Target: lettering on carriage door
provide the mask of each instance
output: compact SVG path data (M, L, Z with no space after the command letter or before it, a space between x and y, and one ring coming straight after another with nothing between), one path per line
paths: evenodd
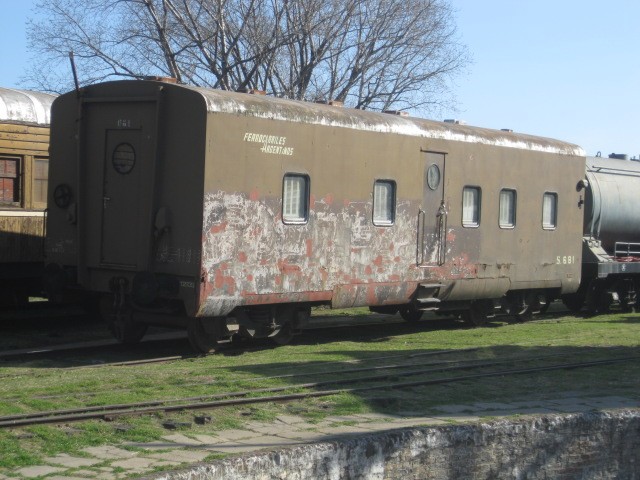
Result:
M445 154L436 152L423 152L424 167L423 172L423 202L419 212L418 233L418 265L425 267L442 265L445 261L447 212L444 202L444 192Z
M140 163L141 143L141 130L106 130L106 143L104 165L102 205L102 226L101 259L102 264L126 266L137 266L137 233L139 229L138 207L139 201L141 167Z

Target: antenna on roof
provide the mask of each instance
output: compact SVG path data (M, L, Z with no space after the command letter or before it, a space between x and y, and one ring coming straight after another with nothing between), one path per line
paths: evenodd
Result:
M74 57L74 55L73 51L69 51L69 57L71 65L74 82L77 95L80 96L80 91L77 73Z

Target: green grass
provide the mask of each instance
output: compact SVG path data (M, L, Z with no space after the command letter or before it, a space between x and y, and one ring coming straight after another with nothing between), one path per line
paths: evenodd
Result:
M414 362L535 356L545 363L566 363L580 360L640 355L640 314L619 314L587 318L553 315L529 323L512 323L496 319L483 328L469 328L460 321L433 317L414 325L399 322L397 317L376 316L378 324L311 330L296 338L291 345L273 348L264 342L243 352L231 352L164 363L96 368L73 368L96 361L128 360L153 355L138 346L115 354L96 352L93 359L71 355L54 360L6 361L0 364L0 415L71 408L77 406L137 402L153 399L176 399L345 377L341 370L379 364L408 362L408 358L378 358L454 349L460 353L429 357L415 356ZM587 369L549 372L519 376L507 376L398 390L390 389L348 393L287 403L273 403L228 407L204 412L212 417L212 422L202 426L192 425L185 433L212 433L223 429L239 428L248 421L272 422L279 414L301 415L313 424L328 416L370 412L430 414L440 405L557 398L569 394L592 396L620 395L638 398L640 383L640 361L634 360L626 363ZM161 426L164 421L192 422L194 416L203 412L173 412L135 417L120 417L115 422L89 421L62 426L52 425L0 431L0 471L37 464L42 458L60 453L79 455L82 448L95 445L154 441L170 433ZM166 347L182 354L189 350L185 340L178 340ZM303 371L317 372L313 376L296 378L268 378ZM349 319L357 323L368 317L360 308ZM441 377L463 375L467 372L451 372L434 375ZM321 316L314 316L315 326L323 322ZM11 343L10 332L2 341Z

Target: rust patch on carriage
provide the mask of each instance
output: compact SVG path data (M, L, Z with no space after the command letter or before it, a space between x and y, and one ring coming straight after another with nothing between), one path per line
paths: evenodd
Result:
M236 291L236 282L233 276L228 274L229 271L226 264L222 264L219 268L215 270L214 275L214 280L213 284L214 288L223 292L228 295L234 295Z
M279 260L277 263L278 268L283 274L288 275L299 275L303 272L300 266L291 264L284 260Z
M212 225L208 232L212 235L213 235L217 234L226 230L227 226L227 222L223 222L223 223L216 225Z
M394 228L379 228L371 223L371 205L361 202L342 201L330 194L315 202L315 209L310 210L308 223L289 225L281 221L281 201L277 197L256 199L255 191L244 193L215 192L206 194L204 206L202 265L211 286L203 290L200 300L200 311L214 316L225 315L238 306L254 304L261 298L263 303L295 297L302 301L330 301L338 290L342 292L336 304L374 305L407 302L419 283L435 273L415 268L416 244L415 234L417 217L411 212L418 207L407 203L399 203ZM315 292L326 292L317 300ZM348 285L357 285L349 290Z
M331 300L332 296L332 291L306 291L284 294L258 294L251 292L242 292L242 296L244 300L244 305L255 305L272 304L298 302L327 302Z

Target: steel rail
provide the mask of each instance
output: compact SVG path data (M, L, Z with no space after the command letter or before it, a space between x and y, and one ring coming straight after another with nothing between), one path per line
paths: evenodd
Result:
M361 368L356 368L340 370L304 372L263 377L254 377L242 379L242 383L248 383L267 380L329 375L338 373L343 374L361 373L374 371L395 370L403 368L431 367L427 370L422 370L413 374L432 373L445 371L464 370L488 366L494 366L516 362L536 361L540 359L571 356L577 353L560 353L556 354L541 355L525 357L521 356L507 357L489 362L489 360L482 361L477 359L467 360L451 360L421 363L390 364ZM284 387L274 387L265 389L227 393L214 395L216 398L246 395L251 393L269 391L275 392L298 387L301 385L293 385ZM182 384L181 387L205 386L217 383L216 381ZM328 364L343 364L360 363L364 360L349 361L343 362L328 362ZM167 403L171 400L150 402L140 402L145 405ZM189 399L211 399L213 395L190 397ZM399 356L403 358L427 355L429 354L412 354L408 356ZM20 414L15 417L19 418L29 415L39 416L41 414ZM372 360L393 358L398 356L388 356L389 357L376 357ZM96 410L103 410L103 406L89 407ZM380 377L398 376L398 374L387 374ZM328 384L335 384L338 380L324 382ZM403 372L400 376L409 376L410 374ZM77 411L77 408L63 411ZM316 386L322 384L323 382L316 382ZM112 407L120 407L120 405L112 405ZM342 381L349 382L350 378ZM442 365L446 367L435 368ZM87 410L83 407L82 412ZM128 406L132 404L124 404Z
M51 416L77 413L110 411L123 409L164 405L174 402L197 401L206 401L224 398L236 398L258 393L275 393L290 390L321 387L328 385L334 385L381 380L391 377L402 377L456 370L465 370L499 365L509 361L485 362L472 365L456 366L451 366L398 373L391 373L366 377L312 382L282 386L231 392L217 394L165 400L87 407L23 414L10 415L0 417L0 422L5 421L28 418L38 418L42 416ZM400 365L387 366L387 369L393 369L400 368ZM385 366L368 369L362 369L368 371L383 368Z
M68 367L64 370L75 369L99 368L111 366L135 366L143 364L159 363L161 362L188 359L202 358L215 355L215 353L209 354L198 354L177 356L163 357L126 361ZM460 349L439 350L431 352L417 353L406 355L393 355L352 360L331 362L324 362L320 361L305 364L305 367L314 364L321 365L325 365L333 363L360 363L366 361L395 358L411 358L416 357L441 355L455 353L461 353L479 350L479 348L475 347L474 348ZM262 377L260 379L280 378L280 376ZM243 352L246 352L246 349L239 349ZM287 375L283 375L282 378L286 378Z
M104 339L85 342L75 342L64 344L53 345L0 351L0 359L9 359L13 357L26 357L38 355L53 354L63 353L73 351L91 350L94 354L96 348L109 347L115 347L124 348L124 345L112 339ZM178 334L173 332L149 335L140 342L144 344L165 342L173 340L181 340L187 337L183 334Z
M55 412L44 412L24 418L18 416L0 417L0 428L11 428L30 425L60 423L112 417L126 415L137 415L162 411L166 412L186 410L217 408L226 406L288 401L322 397L345 393L356 393L384 389L395 389L452 383L482 378L526 374L560 370L586 368L638 360L640 356L633 356L596 361L550 365L546 366L504 370L436 379L422 380L357 387L295 393L281 395L214 400L215 396L205 401L194 402L193 399L180 399L175 401L191 403L180 403L169 405L164 402L158 402L153 405L133 404L121 409L113 409L113 406L105 406L99 411L90 411L78 409L78 413L65 413L56 415ZM298 388L316 388L320 382L316 382L307 387L298 386L278 387L287 390ZM335 384L350 381L354 383L368 381L361 378L341 381L325 382ZM257 390L248 393L266 393Z

